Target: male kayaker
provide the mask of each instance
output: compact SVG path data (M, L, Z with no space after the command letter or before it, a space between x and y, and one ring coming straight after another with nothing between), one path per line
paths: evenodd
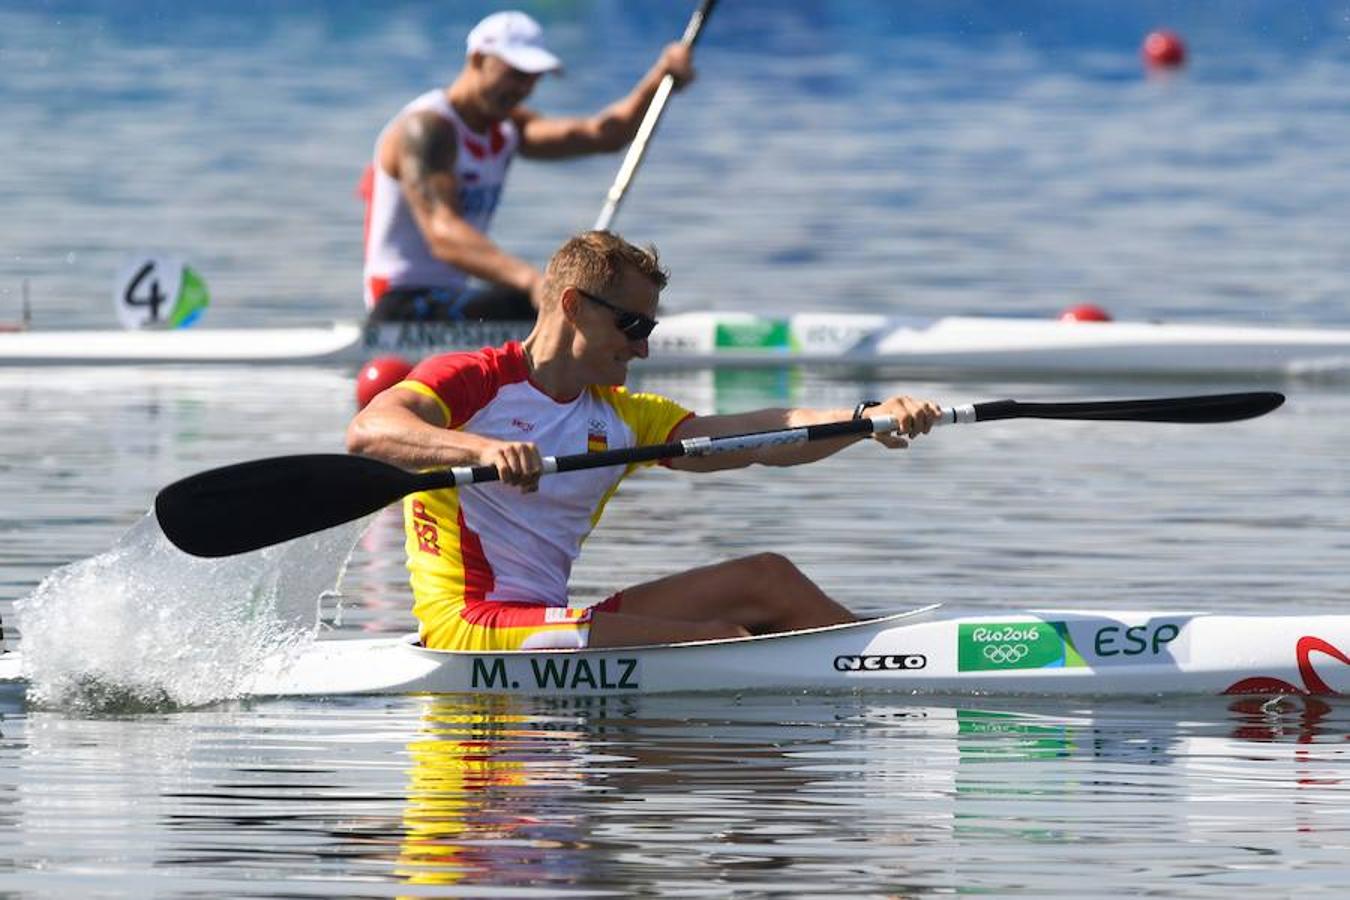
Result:
M348 450L410 469L493 464L502 481L412 495L404 503L407 556L422 641L435 648L486 650L592 647L742 636L853 621L851 613L827 596L788 560L767 552L717 563L627 588L588 609L568 608L568 577L583 542L627 470L612 466L540 478L541 457L821 423L862 415L864 403L854 410L766 409L730 415L697 416L667 398L624 390L630 360L646 357L660 291L667 281L654 249L642 250L609 233L592 231L571 239L552 257L546 269L536 327L524 341L478 351L446 354L425 360L402 382L380 394L352 420L347 433ZM859 439L848 437L706 457L680 457L666 462L671 469L706 471L760 464L795 465L827 457ZM878 442L893 449L930 430L940 412L935 405L899 395L878 404L874 414L896 416L902 433L877 435Z
M377 139L372 166L368 172L364 281L365 300L371 321L452 320L463 318L534 318L543 276L532 264L506 252L486 236L512 157L559 159L620 149L632 140L665 73L672 74L677 89L693 79L691 49L682 42L671 43L629 94L589 118L544 117L522 105L542 75L560 69L560 60L545 47L540 26L524 12L508 11L487 16L468 34L465 66L449 86L432 90L411 101L387 124ZM469 284L471 276L489 284L476 292Z

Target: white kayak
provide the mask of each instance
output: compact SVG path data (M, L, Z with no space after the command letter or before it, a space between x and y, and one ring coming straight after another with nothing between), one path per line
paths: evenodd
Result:
M735 312L691 312L665 316L651 339L651 357L640 365L647 369L697 368L715 366L843 365L882 368L899 374L952 376L1004 374L1028 376L1098 376L1324 377L1350 374L1350 329L1276 328L1260 326L1130 322L1065 322L1060 320L954 316L926 319L851 313L812 313L773 318ZM349 322L314 328L185 329L161 331L62 331L22 330L0 333L0 365L289 364L357 365L376 355L398 354L414 360L436 352L496 345L528 333L528 321L491 321L362 325Z
M424 649L411 638L315 641L297 657L258 672L246 693L257 697L456 692L535 695L569 695L768 691L812 692L853 690L970 695L1340 694L1350 692L1350 615L1236 615L1192 612L1043 610L948 612L933 606L851 624L741 639L580 651L454 652ZM18 652L0 656L0 680L23 680L23 668Z

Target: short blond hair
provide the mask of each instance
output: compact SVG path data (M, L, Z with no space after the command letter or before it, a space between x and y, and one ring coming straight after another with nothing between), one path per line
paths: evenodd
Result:
M644 248L633 245L618 235L607 231L587 231L570 238L552 256L545 271L546 295L550 301L555 300L567 286L574 286L597 293L607 292L619 279L625 267L629 267L650 281L659 291L667 285L670 273L662 267L656 247L650 244Z

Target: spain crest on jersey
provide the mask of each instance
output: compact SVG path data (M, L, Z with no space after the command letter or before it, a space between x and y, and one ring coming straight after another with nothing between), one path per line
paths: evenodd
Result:
M609 449L605 422L594 419L588 423L587 446L587 452L603 452Z

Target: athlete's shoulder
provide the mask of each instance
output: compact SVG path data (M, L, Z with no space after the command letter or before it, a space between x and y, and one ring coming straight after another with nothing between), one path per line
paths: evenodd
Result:
M671 398L652 392L633 392L622 386L597 386L591 388L593 397L614 409L618 415L633 431L639 443L655 443L664 442L679 424L695 414Z
M524 381L528 378L528 368L519 342L510 342L500 347L441 354L422 361L409 374L408 379L429 387L452 410L452 425L464 421L474 412L484 406L506 385Z
M428 357L417 364L409 377L415 380L436 379L461 374L476 374L486 377L491 377L507 382L525 380L528 376L528 370L521 345L513 341L499 347L486 347L471 351L455 351Z

